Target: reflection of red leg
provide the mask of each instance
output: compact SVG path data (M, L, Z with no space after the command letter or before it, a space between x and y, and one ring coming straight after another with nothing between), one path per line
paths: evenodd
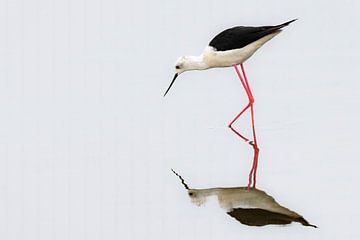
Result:
M253 180L253 187L257 186L256 185L256 176L258 161L259 149L257 145L256 132L255 134L254 112L254 108L253 106L254 100L245 72L243 65L244 64L240 64L244 78L244 80L237 66L238 65L233 64L234 67L243 86L246 92L249 99L249 102L247 106L232 120L228 126L232 131L245 141L247 142L253 147L254 151L254 156L252 168L250 172L249 176L248 191L250 188ZM249 107L251 111L252 133L253 131L253 141L249 141L249 139L245 137L233 128L232 125Z

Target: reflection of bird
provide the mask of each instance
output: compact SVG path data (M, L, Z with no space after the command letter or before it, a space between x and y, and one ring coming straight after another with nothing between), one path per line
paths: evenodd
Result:
M253 188L251 188L249 192L246 187L220 188L198 189L190 189L184 180L179 174L172 170L181 180L188 192L190 198L193 203L199 206L206 202L207 198L212 196L216 196L221 207L226 210L227 214L236 219L243 224L251 226L261 226L273 224L282 225L289 224L292 222L298 222L305 226L317 227L314 225L310 224L300 215L278 204L273 197L269 196L263 191Z
M243 64L255 51L268 41L281 32L281 29L297 19L295 19L282 24L274 26L250 27L239 26L228 29L220 33L213 38L200 56L183 56L178 59L175 66L175 75L170 85L163 96L166 95L179 75L185 71L196 70L203 70L211 68L226 67L234 67L239 78L248 96L249 102L245 108L232 120L228 126L231 130L241 138L252 145L254 150L254 157L252 169L250 170L248 189L250 187L253 180L253 188L256 184L256 173L259 150L257 145L254 122L254 115L253 104L254 100L245 72ZM251 111L252 125L253 141L250 141L233 128L232 125L249 107ZM237 64L240 64L242 73L242 75L238 68Z

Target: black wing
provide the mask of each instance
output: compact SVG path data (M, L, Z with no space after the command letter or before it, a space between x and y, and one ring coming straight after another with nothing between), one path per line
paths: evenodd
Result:
M256 41L265 36L275 32L280 29L298 19L295 19L279 25L273 26L251 27L241 26L235 27L225 30L214 37L209 44L209 46L213 47L218 51L223 51L242 48L251 43Z
M290 224L292 222L298 222L305 226L309 226L318 228L314 225L309 224L303 217L294 217L279 213L257 208L243 209L245 208L236 208L229 212L227 212L230 216L238 220L243 224L251 226L261 226L273 224L280 225Z

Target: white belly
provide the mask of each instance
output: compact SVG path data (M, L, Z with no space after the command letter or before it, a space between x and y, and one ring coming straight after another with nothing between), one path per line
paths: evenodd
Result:
M203 54L204 60L210 68L219 67L229 67L235 64L240 64L246 61L250 57L252 56L254 52L258 49L264 44L278 34L281 30L277 31L264 37L242 48L238 49L231 50L225 51L217 51L213 48L209 46L205 48Z

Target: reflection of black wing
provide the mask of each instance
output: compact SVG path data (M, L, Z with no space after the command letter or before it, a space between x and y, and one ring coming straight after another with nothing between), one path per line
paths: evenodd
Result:
M296 221L300 223L305 226L310 226L316 228L318 227L315 225L309 224L309 222L302 217L300 217L294 220L295 221Z
M280 29L296 20L294 20L275 26L250 27L241 26L235 27L225 30L214 37L209 44L209 46L213 47L218 51L224 51L242 48L251 43L256 41L265 36L275 32Z
M261 226L273 224L282 225L289 224L294 221L302 224L306 226L311 226L316 228L316 226L310 224L302 217L296 217L296 218L279 213L272 212L267 210L256 208L251 208L247 209L241 208L237 208L227 213L239 221L243 224L251 226Z
M237 208L227 213L239 221L243 224L251 226L262 226L272 224L288 224L292 222L293 220L292 218L283 214L277 213L272 212L267 210L256 208L251 209Z

